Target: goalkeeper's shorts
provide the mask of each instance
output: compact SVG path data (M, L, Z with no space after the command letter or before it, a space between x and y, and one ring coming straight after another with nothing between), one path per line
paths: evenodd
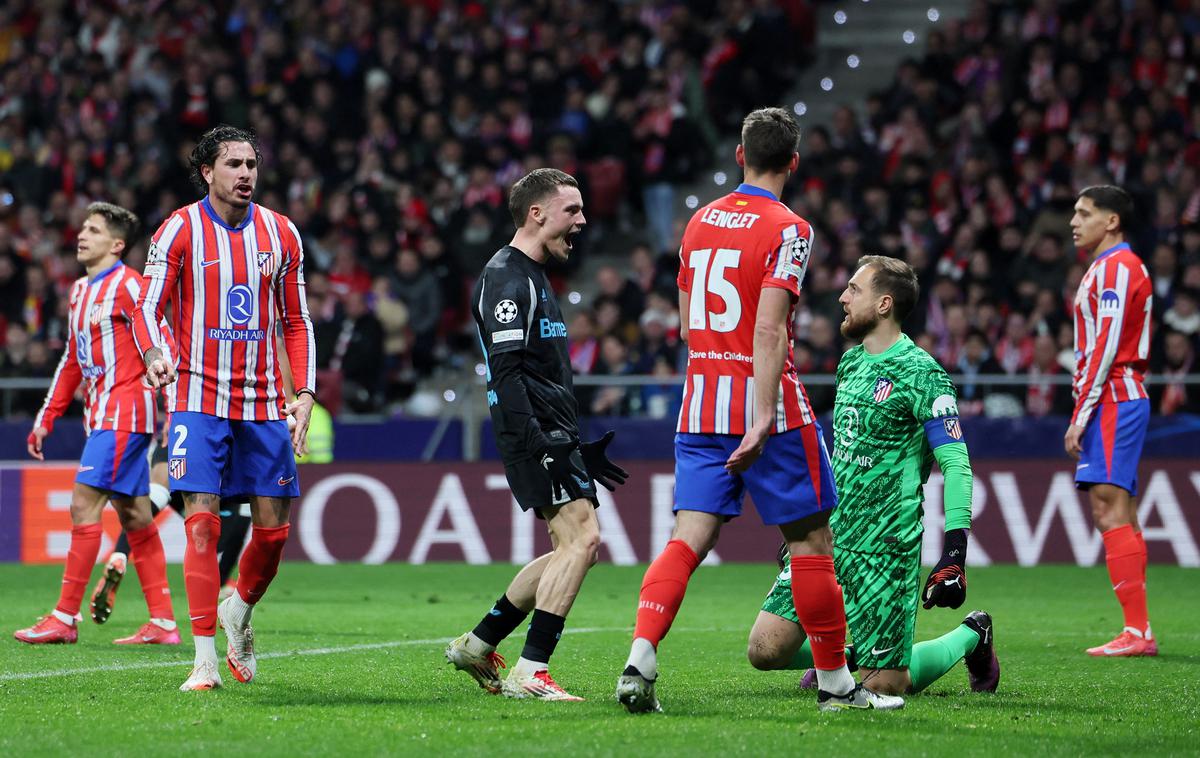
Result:
M910 665L918 603L922 586L920 574L920 549L899 553L880 552L868 553L834 549L835 572L843 589L849 636L854 640L859 667L875 669L902 669Z
M858 665L878 669L905 669L910 663L920 589L920 550L902 554L878 553L861 553L835 549L835 568L844 593L849 635L858 652ZM792 595L790 566L785 565L777 577L760 610L799 624Z

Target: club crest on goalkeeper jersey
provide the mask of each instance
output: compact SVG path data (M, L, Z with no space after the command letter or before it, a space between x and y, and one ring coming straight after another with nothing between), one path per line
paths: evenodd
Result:
M839 362L833 425L835 442L831 457L840 505L830 517L837 547L862 552L902 552L919 548L922 534L923 488L934 461L933 446L962 441L955 387L944 369L926 352L904 335L891 347L879 355L869 355L861 345L850 349Z

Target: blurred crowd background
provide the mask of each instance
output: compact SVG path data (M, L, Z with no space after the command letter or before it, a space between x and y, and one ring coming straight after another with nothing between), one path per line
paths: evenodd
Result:
M195 200L185 161L197 135L223 121L256 129L264 155L257 200L290 215L304 236L319 366L338 391L326 401L335 411L374 412L393 409L426 378L473 374L479 359L465 299L482 264L511 237L505 189L533 166L553 165L579 178L590 223L572 264L553 273L569 316L572 361L577 374L664 376L661 387L580 387L584 414L674 416L679 390L667 380L684 369L675 286L678 238L687 216L679 189L709 176L747 110L784 101L814 48L815 15L830 7L804 0L404 2L15 1L0 10L0 376L50 377L62 350L69 283L79 274L73 242L85 205L102 198L136 210L150 234L173 209ZM1078 188L1117 182L1136 197L1139 219L1130 241L1150 270L1155 287L1152 370L1172 377L1194 373L1200 321L1200 0L975 1L966 19L942 21L866 102L845 103L827 125L805 121L801 168L783 199L817 228L817 242L797 310L795 349L800 375L832 373L844 348L837 299L860 254L882 253L904 258L918 269L924 292L906 330L953 373L961 375L962 413L1004 416L1070 413L1070 388L1046 380L1073 368L1070 303L1088 261L1072 244L1068 222ZM1156 413L1200 412L1200 388L1174 382L1151 392ZM1029 378L1013 387L972 379L996 373ZM14 411L32 414L43 393L23 392ZM832 387L811 387L814 406L830 408ZM730 190L706 181L700 204ZM141 268L144 238L126 260Z

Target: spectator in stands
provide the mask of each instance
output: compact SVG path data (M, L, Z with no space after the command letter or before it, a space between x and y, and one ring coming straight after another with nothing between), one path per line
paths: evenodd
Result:
M632 369L635 374L651 374L659 361L663 361L668 365L673 366L677 364L678 341L669 339L668 334L671 324L671 316L658 310L648 309L642 315L639 321L639 339L633 350Z
M613 385L598 388L590 405L590 414L601 416L624 416L629 414L632 409L632 399L639 396L635 388ZM595 374L616 377L633 374L633 367L629 360L629 352L624 342L612 334L601 339L601 357Z
M1025 412L1032 416L1044 416L1049 414L1070 415L1074 409L1070 386L1066 384L1055 384L1052 379L1068 377L1072 374L1059 363L1057 345L1054 337L1049 334L1040 334L1034 338L1033 353L1033 361L1027 372L1029 381L1025 397Z
M639 410L645 415L651 418L662 419L676 419L679 413L682 398L677 382L666 381L662 384L656 385L645 385L640 390ZM660 356L655 362L649 373L654 376L667 380L677 373L675 366L667 361L665 357Z
M1034 339L1030 332L1028 321L1025 315L1017 310L1008 315L1003 336L997 342L993 351L995 359L1004 373L1014 375L1025 372L1032 364L1034 359Z
M957 361L951 368L964 377L958 385L959 395L959 409L963 416L978 415L984 413L984 401L992 389L986 385L981 383L976 377L982 374L1000 374L1002 370L991 354L986 334L979 329L971 328L967 333Z
M1062 287L1070 263L1063 252L1061 234L1048 232L1041 236L1031 252L1013 264L1009 273L1011 286L1024 306L1031 306L1038 291L1042 289L1058 289Z
M1200 387L1190 386L1180 381L1182 377L1196 372L1196 343L1194 337L1175 330L1167 330L1163 340L1163 359L1161 363L1161 374L1170 381L1164 385L1153 385L1150 388L1153 411L1163 415L1170 415L1176 413L1200 413Z
M6 323L23 324L23 310L25 290L25 282L14 254L0 252L0 314L4 319Z
M382 328L383 352L383 389L390 397L389 386L404 364L409 350L409 335L408 331L409 315L407 306L392 292L390 277L380 276L374 280L372 288L372 309Z
M365 294L352 290L342 298L343 313L333 353L329 363L330 368L341 371L343 376L343 400L350 409L359 413L368 412L380 406L378 395L381 389L381 380L384 363L384 331L379 319L368 307Z
M1183 288L1177 292L1172 305L1163 315L1163 323L1175 331L1181 332L1193 338L1200 334L1200 290L1189 288Z
M669 297L674 297L677 291L678 256L677 251L656 255L648 245L638 244L631 249L630 259L631 279L643 294L647 296L654 292L665 294Z
M412 249L437 282L439 323L423 333L423 367L466 322L459 271L475 271L505 237L504 188L533 164L579 166L578 178L601 185L607 217L586 238L589 251L618 251L618 281L630 272L639 303L621 286L592 300L597 335L617 334L628 351L638 346L638 323L660 290L674 309L679 219L664 198L708 161L717 137L736 132L736 115L754 103L779 101L805 52L803 3L668 4L671 8L606 1L548 6L536 21L504 4L486 5L358 3L348 19L339 3L310 7L245 0L230 7L129 2L86 8L15 0L0 31L0 279L0 340L13 322L53 342L61 337L60 301L79 272L70 252L80 209L93 199L117 199L136 208L149 228L192 197L183 160L198 130L224 119L257 129L270 171L260 179L264 204L285 205L304 238L319 357L330 358L337 334L322 336L321 321L341 323L338 300L346 292L368 293L380 273L400 279L391 252ZM856 257L881 251L910 261L926 286L908 328L952 368L960 360L966 329L976 327L999 342L1013 312L1025 317L1028 333L1058 337L1084 270L1064 236L1078 186L1111 181L1128 185L1146 222L1133 243L1154 273L1156 334L1163 324L1200 336L1200 114L1194 14L1156 3L1138 5L1136 35L1124 32L1109 5L1033 4L979 3L962 23L944 18L931 31L924 54L898 66L892 83L868 97L861 112L839 107L830 124L808 126L800 179L783 199L818 224L818 241L803 292L810 315L839 319L836 298ZM646 229L649 250L627 257L615 233ZM319 293L320 274L329 273L336 295Z
M951 367L959 365L971 326L965 307L957 302L945 307L945 316L944 329L940 335L938 351L934 353L943 366ZM988 344L986 333L980 332L984 337L984 347Z
M434 368L434 354L438 327L441 319L442 301L441 287L435 274L422 266L420 256L413 249L405 249L400 251L392 282L392 292L407 306L409 317L409 328L412 334L412 362L414 368L420 376L428 376Z
M629 278L623 275L613 266L601 266L597 271L595 279L600 296L611 299L619 306L621 324L637 324L645 305L645 298L641 289Z

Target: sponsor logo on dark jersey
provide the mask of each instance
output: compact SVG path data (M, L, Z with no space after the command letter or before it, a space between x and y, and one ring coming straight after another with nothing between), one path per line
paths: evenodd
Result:
M546 317L539 320L540 333L540 337L544 339L557 338L567 338L567 328L565 323L560 321L552 321Z

